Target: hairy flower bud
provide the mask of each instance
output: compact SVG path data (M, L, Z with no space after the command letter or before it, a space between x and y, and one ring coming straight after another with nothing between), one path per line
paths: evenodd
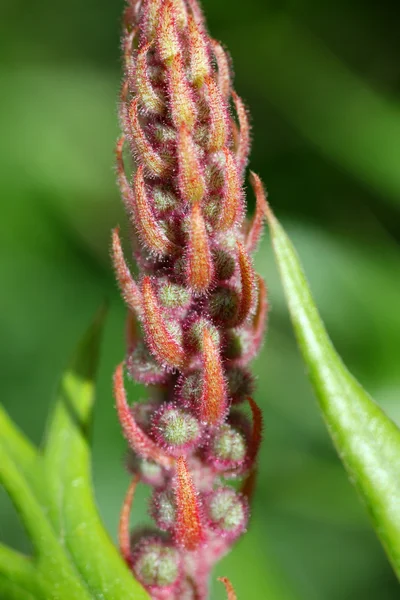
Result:
M151 499L150 508L150 513L158 527L164 531L172 531L176 522L176 505L174 495L171 490L155 490Z
M215 432L210 442L207 454L209 460L215 467L219 471L223 472L228 470L237 468L244 463L247 453L247 443L244 434L236 428L229 424L225 423Z
M233 367L228 369L227 368L226 376L228 385L229 395L233 403L237 404L243 401L254 392L254 379L251 374L250 371L242 367Z
M157 591L157 587L170 592L179 581L181 565L181 560L178 551L159 537L152 536L140 539L132 548L132 567L136 577L140 582L151 590Z
M214 321L223 324L232 324L239 309L239 304L240 302L239 295L235 289L227 285L221 285L214 290L210 295L209 300L209 312Z
M204 331L207 330L209 333L215 345L219 347L220 341L220 333L217 327L215 327L207 318L201 317L192 322L188 329L187 337L188 345L196 352L203 352Z
M194 415L186 410L181 409L170 403L166 403L155 413L152 421L151 430L154 438L160 446L170 455L179 456L188 452L198 445L200 440L202 431L200 424Z
M140 458L135 452L130 452L127 459L127 468L133 473L138 475L140 481L155 488L161 488L165 483L165 469L159 464L151 460Z
M222 249L218 248L213 252L213 257L214 261L216 278L221 281L229 280L233 275L235 271L236 266L235 259L230 253Z
M208 495L205 500L205 508L211 527L220 534L231 538L232 539L238 536L245 528L247 524L248 512L248 508L245 499L231 488L225 487L219 487Z
M191 301L191 295L189 290L185 287L167 280L159 286L158 294L161 305L165 308L171 309L184 308L188 308Z

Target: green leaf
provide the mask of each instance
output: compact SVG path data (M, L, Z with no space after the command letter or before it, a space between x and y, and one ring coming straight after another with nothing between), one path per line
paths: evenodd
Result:
M375 528L396 573L400 577L400 431L349 372L336 352L329 338L316 308L300 263L295 251L287 235L272 213L268 211L268 220L275 254L298 343L307 367L327 427L351 480L357 488L368 510Z
M0 544L0 598L21 600L98 600L145 600L149 596L134 579L102 525L92 493L89 438L94 402L94 379L96 371L104 311L101 311L83 340L76 355L62 377L52 418L49 425L43 452L36 450L15 427L3 410L0 411L0 480L13 501L34 547L34 557L26 557Z

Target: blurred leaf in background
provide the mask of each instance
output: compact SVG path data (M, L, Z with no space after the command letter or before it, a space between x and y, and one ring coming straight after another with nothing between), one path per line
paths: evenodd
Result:
M393 2L340 1L331 5L313 0L295 2L203 0L211 33L230 49L236 70L235 85L251 109L254 141L251 165L266 181L272 206L290 235L302 259L316 301L334 343L347 365L398 424L400 420L398 355L400 344L399 238L400 234L400 146L399 7ZM111 385L111 372L123 354L123 307L114 283L108 257L110 228L124 220L114 180L113 149L118 129L116 110L120 74L119 29L123 0L72 1L60 4L44 0L3 0L0 28L0 127L3 137L0 145L2 214L0 221L0 307L2 400L12 417L35 442L40 441L56 380L77 339L101 300L108 297L110 307L99 377L94 436L94 473L99 508L111 534L115 537L119 510L128 479L123 467L124 445L114 412ZM254 367L259 377L256 400L264 407L266 428L251 530L218 566L218 574L231 578L240 599L336 600L349 597L366 600L391 600L399 596L396 581L328 439L297 350L267 236L258 252L257 268L268 280L271 298L271 324L264 348ZM18 549L27 550L27 541L4 491L0 492L0 538ZM146 520L146 489L139 486L133 521ZM223 586L216 582L212 592L213 600L225 598ZM145 397L146 390L132 383L130 397Z

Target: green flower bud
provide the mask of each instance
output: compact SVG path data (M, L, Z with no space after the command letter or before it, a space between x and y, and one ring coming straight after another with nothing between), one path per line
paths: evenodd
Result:
M193 448L199 440L201 433L201 428L197 418L187 411L176 407L170 403L165 403L154 416L151 429L153 436L162 447L169 453L175 455L179 455Z
M209 300L209 310L212 317L218 321L226 323L232 321L238 309L239 303L239 297L236 291L227 287L220 287L211 293Z
M188 305L191 299L191 295L188 289L180 285L171 282L167 282L160 285L159 292L158 292L160 301L163 306L170 309L183 307Z
M221 468L224 469L231 467L232 468L239 465L244 461L246 454L246 441L244 435L239 431L230 425L224 423L216 433L210 445L210 457L220 464Z
M202 351L203 336L204 328L208 329L211 335L213 341L218 347L220 343L220 335L218 329L213 325L207 319L203 318L200 318L194 322L189 329L188 333L189 343L195 347L198 351Z
M146 586L151 587L166 587L174 585L179 578L180 564L179 552L174 548L169 546L162 540L155 537L141 539L134 548L132 555L133 570L138 580Z
M178 203L178 198L171 192L163 188L159 187L155 187L153 193L153 199L155 207L159 212L166 212L175 209Z
M244 498L237 493L231 488L227 488L221 487L210 493L206 503L211 526L216 530L224 534L234 537L244 530L247 522L248 513L246 504Z
M235 269L235 260L233 256L226 251L221 249L214 250L214 258L215 270L217 279L222 280L227 280L231 278L234 273Z
M164 490L162 491L155 491L151 501L151 514L159 528L165 531L171 530L175 524L176 516L176 508L173 491Z

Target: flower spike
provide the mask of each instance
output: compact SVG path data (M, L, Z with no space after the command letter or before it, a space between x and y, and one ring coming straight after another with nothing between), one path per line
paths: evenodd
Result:
M170 368L175 368L183 365L185 358L184 349L168 328L167 323L164 318L154 290L151 278L147 275L142 282L142 298L144 319L144 325L147 341L153 355L163 364Z
M181 456L177 460L176 466L175 489L176 517L176 522L174 536L178 546L190 551L196 550L203 542L205 537L201 520L201 509L199 501L191 475L185 458Z
M255 273L251 256L260 238L266 205L260 180L252 173L251 178L257 200L255 216L249 224L245 219L244 176L250 145L250 125L244 103L232 90L231 60L224 48L209 36L198 0L129 0L124 15L122 47L124 70L119 109L122 135L116 146L117 177L129 221L133 252L138 267L140 284L135 284L124 258L117 229L113 234L113 258L118 282L129 309L127 347L125 365L130 378L147 386L149 398L129 408L124 388L122 364L117 369L114 379L116 406L123 433L131 448L131 470L153 488L150 516L162 533L139 532L128 541L128 519L134 484L129 490L121 518L120 533L121 551L136 579L142 583L153 600L176 600L186 597L196 600L207 600L209 575L216 561L227 552L246 527L262 428L260 408L249 398L253 422L242 412L244 401L254 393L254 379L247 365L261 346L268 310L265 282ZM229 479L238 475L248 477L241 493L229 486ZM229 600L237 600L230 582L222 577ZM123 152L130 151L129 169L125 170Z
M132 28L130 31L126 29L125 37L122 49L126 67L126 72L133 75L134 67L134 61L132 55L133 42L137 35L137 28Z
M121 511L120 516L118 534L118 539L120 552L128 567L132 567L131 546L130 540L129 521L135 492L139 479L138 475L135 475L132 480L127 491Z
M116 402L116 406L119 419L125 437L133 450L138 454L144 458L149 459L166 467L170 467L173 463L174 459L163 453L158 447L143 431L137 424L127 403L126 394L123 379L123 364L120 364L117 368L114 375L114 393Z
M227 600L237 600L237 596L234 589L232 584L228 578L224 577L221 577L217 580L223 583L226 589L227 593Z
M147 40L152 41L156 38L157 28L160 12L163 0L145 0L145 5L146 9L143 14L142 25L143 37L143 41L145 44Z
M190 8L196 22L198 26L202 28L204 30L205 25L205 21L204 16L200 7L197 1L198 0L187 0L187 3Z

